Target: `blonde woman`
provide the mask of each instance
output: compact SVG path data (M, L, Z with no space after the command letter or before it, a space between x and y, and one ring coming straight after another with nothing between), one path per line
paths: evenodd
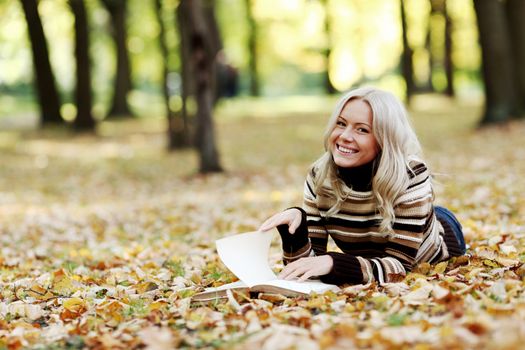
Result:
M461 226L453 214L445 208L435 206L430 172L420 157L420 144L411 126L402 103L393 94L374 88L361 88L349 92L339 100L328 123L324 138L325 153L313 165L308 173L304 187L304 200L302 208L294 207L272 216L261 225L260 231L268 231L276 226L282 238L285 267L280 274L280 278L304 280L317 275L324 282L337 284L378 282L383 283L397 279L416 265L422 262L434 263L465 253L465 244ZM327 243L330 235L342 252L327 252Z

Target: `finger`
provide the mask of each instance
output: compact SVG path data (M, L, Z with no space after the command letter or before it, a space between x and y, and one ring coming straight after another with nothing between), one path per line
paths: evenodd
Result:
M293 271L294 267L291 264L287 264L281 271L278 276L279 279L286 279L286 277Z
M268 220L266 221L260 226L258 230L263 232L266 231L271 228L270 224L268 222Z
M285 266L278 276L281 279L286 279L289 275L293 274L296 269L300 267L300 264L298 264L299 260L297 260Z
M299 278L299 282L303 282L307 280L311 277L315 275L314 271L310 270L308 270Z
M293 220L290 224L289 227L289 231L291 234L295 233L296 229L299 227L302 220L302 215L300 216L295 216Z
M305 273L310 269L312 268L307 265L299 265L301 266L297 266L287 274L284 278L286 280L292 280L297 278Z
M273 228L278 225L275 225L275 216L272 216L272 217L268 219L263 223L259 229L261 231L267 231Z

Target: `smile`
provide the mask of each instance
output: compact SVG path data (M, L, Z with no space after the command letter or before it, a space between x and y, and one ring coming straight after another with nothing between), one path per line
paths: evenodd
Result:
M336 143L336 147L339 152L344 154L346 155L350 155L358 152L357 150L344 147L345 146L341 146L337 144Z

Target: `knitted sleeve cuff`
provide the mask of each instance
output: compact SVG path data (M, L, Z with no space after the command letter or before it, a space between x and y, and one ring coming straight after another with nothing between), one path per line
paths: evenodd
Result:
M333 260L333 266L331 271L326 275L320 276L321 281L325 283L340 285L349 283L350 284L358 284L363 282L363 275L360 264L358 259L352 255L335 252L328 252L327 254L331 256Z
M302 208L298 207L287 208L290 209L297 209L301 211L301 222L299 226L296 230L294 234L289 233L289 228L287 224L277 226L277 229L281 237L283 246L283 251L288 253L292 253L297 251L304 247L309 243L308 238L308 230L307 225L306 212Z

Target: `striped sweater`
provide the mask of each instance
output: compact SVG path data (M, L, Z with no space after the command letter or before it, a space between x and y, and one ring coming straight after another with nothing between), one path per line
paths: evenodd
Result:
M446 223L442 223L435 218L433 202L433 193L430 174L425 164L413 162L409 174L410 180L408 188L394 202L395 219L393 223L393 234L386 235L380 232L379 226L381 219L370 185L372 170L368 164L350 173L340 175L347 185L348 196L337 213L327 218L326 213L336 202L335 196L327 179L318 194L314 193L315 171L310 171L305 181L303 208L298 208L304 213L301 224L293 235L288 233L288 228L285 224L278 227L283 241L283 258L286 263L308 256L328 254L333 258L334 265L331 272L320 279L327 283L342 284L347 283L392 282L403 276L416 265L422 262L433 263L447 259L451 256L457 255L458 245L456 238ZM343 253L327 252L327 244L329 235Z

